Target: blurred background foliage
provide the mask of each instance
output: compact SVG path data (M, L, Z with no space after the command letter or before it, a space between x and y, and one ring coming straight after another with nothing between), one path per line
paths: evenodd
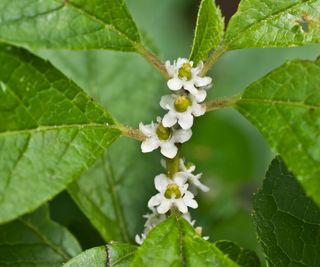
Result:
M195 163L199 172L203 172L203 182L211 187L210 193L202 193L197 196L201 207L191 214L204 229L204 235L209 235L211 240L231 240L242 246L259 252L254 227L251 219L252 207L252 195L262 183L263 177L273 155L265 141L256 129L234 110L227 109L209 113L197 120L193 130L194 134L192 140L183 146L183 155L190 161ZM36 51L41 55L47 58L87 91L96 101L100 103L120 122L137 128L140 121L148 123L159 114L163 115L158 106L161 95L169 93L163 80L158 73L136 54L105 51L72 52L68 51ZM108 202L108 188L103 188L106 173L103 172L103 165L111 166L114 172L113 176L128 231L127 236L118 238L133 240L134 234L142 232L144 220L141 216L147 212L146 203L153 194L153 177L161 172L159 152L141 155L138 142L121 137L106 152L108 163L99 161L94 168L82 176L79 183L88 184L86 194L95 199L107 213L113 211ZM161 60L189 57L199 1L191 0L126 0L129 8L140 29L147 34L145 39L147 43L156 49ZM229 52L222 57L210 73L214 80L214 85L209 94L208 99L241 93L244 88L286 61L293 58L314 59L320 54L320 45L313 45L301 48L279 49L248 49ZM79 240L84 249L103 244L103 240L82 213L67 193L64 192L51 201L51 214L53 219L67 226ZM227 21L237 8L237 1L219 0L220 5ZM91 179L101 181L99 188L90 188ZM114 231L111 223L108 231Z

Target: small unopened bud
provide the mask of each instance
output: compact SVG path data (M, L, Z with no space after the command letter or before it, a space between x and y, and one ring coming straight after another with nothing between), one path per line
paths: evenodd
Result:
M192 76L191 72L192 66L191 67L190 63L185 63L182 65L183 66L179 68L178 75L180 79L185 78L188 80L191 80Z
M162 140L167 140L169 139L171 135L171 131L170 128L167 128L162 125L162 123L161 123L157 126L156 131L156 133L159 139Z
M200 236L202 236L202 227L199 227L199 226L195 228L195 232Z
M193 167L195 166L192 162L189 162L185 163L185 166L187 170L188 170Z
M176 111L181 112L185 112L192 103L190 99L186 96L178 96L175 101L174 104L174 108L175 106Z
M174 183L170 183L172 184L168 184L167 187L166 192L165 190L164 196L169 199L171 199L173 197L177 198L175 199L181 198L181 192L178 185Z

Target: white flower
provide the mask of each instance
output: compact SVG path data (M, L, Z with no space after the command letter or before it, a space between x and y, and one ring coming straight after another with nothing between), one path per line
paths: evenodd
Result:
M162 124L160 120L159 123L153 123L153 122L149 125L145 125L142 123L139 124L139 128L146 137L146 139L142 142L141 147L142 152L145 153L150 152L160 147L162 153L165 157L170 158L174 158L176 155L178 150L175 144L178 143L183 143L187 141L191 138L192 134L192 130L174 129L165 128Z
M144 225L144 232L140 235L137 234L135 237L135 240L137 244L141 245L145 239L148 233L156 226L166 219L166 215L157 213L157 211L153 208L151 208L152 212L153 213L146 214L142 216L147 219Z
M175 95L166 95L161 97L160 105L164 110L169 110L167 114L162 118L162 124L166 127L171 127L177 123L184 129L190 129L193 124L193 116L197 117L203 115L205 112L205 107L197 103L195 99L192 95L188 96L183 96L185 95L179 96Z
M195 175L193 173L195 170L195 165L186 166L183 159L180 159L180 161L179 168L181 172L185 173L188 178L188 182L198 188L202 191L204 192L208 192L210 190L209 187L206 186L200 182L200 179L202 175L202 173Z
M188 187L188 184L186 184L186 179L185 175L181 175L180 173L176 173L172 179L168 178L165 174L161 174L155 177L155 188L160 192L149 199L148 206L150 208L157 206L157 213L164 214L169 211L170 208L174 206L178 208L182 213L188 213L188 207L197 208L198 206L197 202L193 199L194 195L191 192L187 191Z
M183 58L178 58L178 60L174 61L171 66L170 61L166 61L165 65L168 73L171 78L167 83L170 90L177 91L183 89L187 90L195 97L198 102L202 102L205 98L207 93L203 88L211 85L212 81L211 77L202 77L199 75L203 67L202 61L200 61L196 68L192 68L193 62L187 59Z

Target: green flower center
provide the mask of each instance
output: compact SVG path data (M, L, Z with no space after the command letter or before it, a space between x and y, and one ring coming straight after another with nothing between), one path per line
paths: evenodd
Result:
M189 108L187 107L191 106L192 102L187 96L180 96L178 97L177 97L174 103L175 110L179 112L184 112Z
M171 199L173 197L177 198L175 199L181 198L181 192L178 185L174 183L171 183L167 185L167 188L164 195L167 199Z
M157 126L156 131L156 133L159 139L162 140L167 140L169 139L171 135L171 131L170 128L167 128L162 125L162 123L161 123Z
M192 76L191 72L192 66L188 63L184 63L179 69L178 73L178 77L181 79L186 78L187 80L191 80Z

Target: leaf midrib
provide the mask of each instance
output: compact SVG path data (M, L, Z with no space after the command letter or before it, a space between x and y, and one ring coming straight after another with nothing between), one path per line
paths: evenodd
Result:
M85 123L83 124L70 124L56 125L52 125L40 126L36 128L25 129L8 131L0 132L0 137L5 136L14 135L29 134L33 134L38 132L42 132L58 130L73 129L80 129L78 130L85 129L95 129L93 128L102 129L116 129L113 125L94 123Z
M30 223L22 219L19 219L20 222L28 228L36 235L40 238L39 239L43 241L43 243L50 247L53 251L60 255L65 261L69 260L71 257L72 256L66 253L53 243L45 236L35 227ZM46 217L45 219L47 219Z
M263 104L280 105L284 105L296 107L299 107L307 109L313 109L320 110L320 106L309 104L304 103L306 102L292 101L288 101L271 99L259 98L250 98L242 97L236 102L239 103L252 103Z
M238 32L233 38L229 39L227 46L229 46L233 44L236 41L246 32L252 28L259 26L265 22L266 21L272 20L280 16L285 12L288 12L296 8L297 6L306 4L318 1L319 0L301 0L304 2L299 2L290 6L280 10L274 13L264 17L261 19L251 24L246 27L241 31Z

